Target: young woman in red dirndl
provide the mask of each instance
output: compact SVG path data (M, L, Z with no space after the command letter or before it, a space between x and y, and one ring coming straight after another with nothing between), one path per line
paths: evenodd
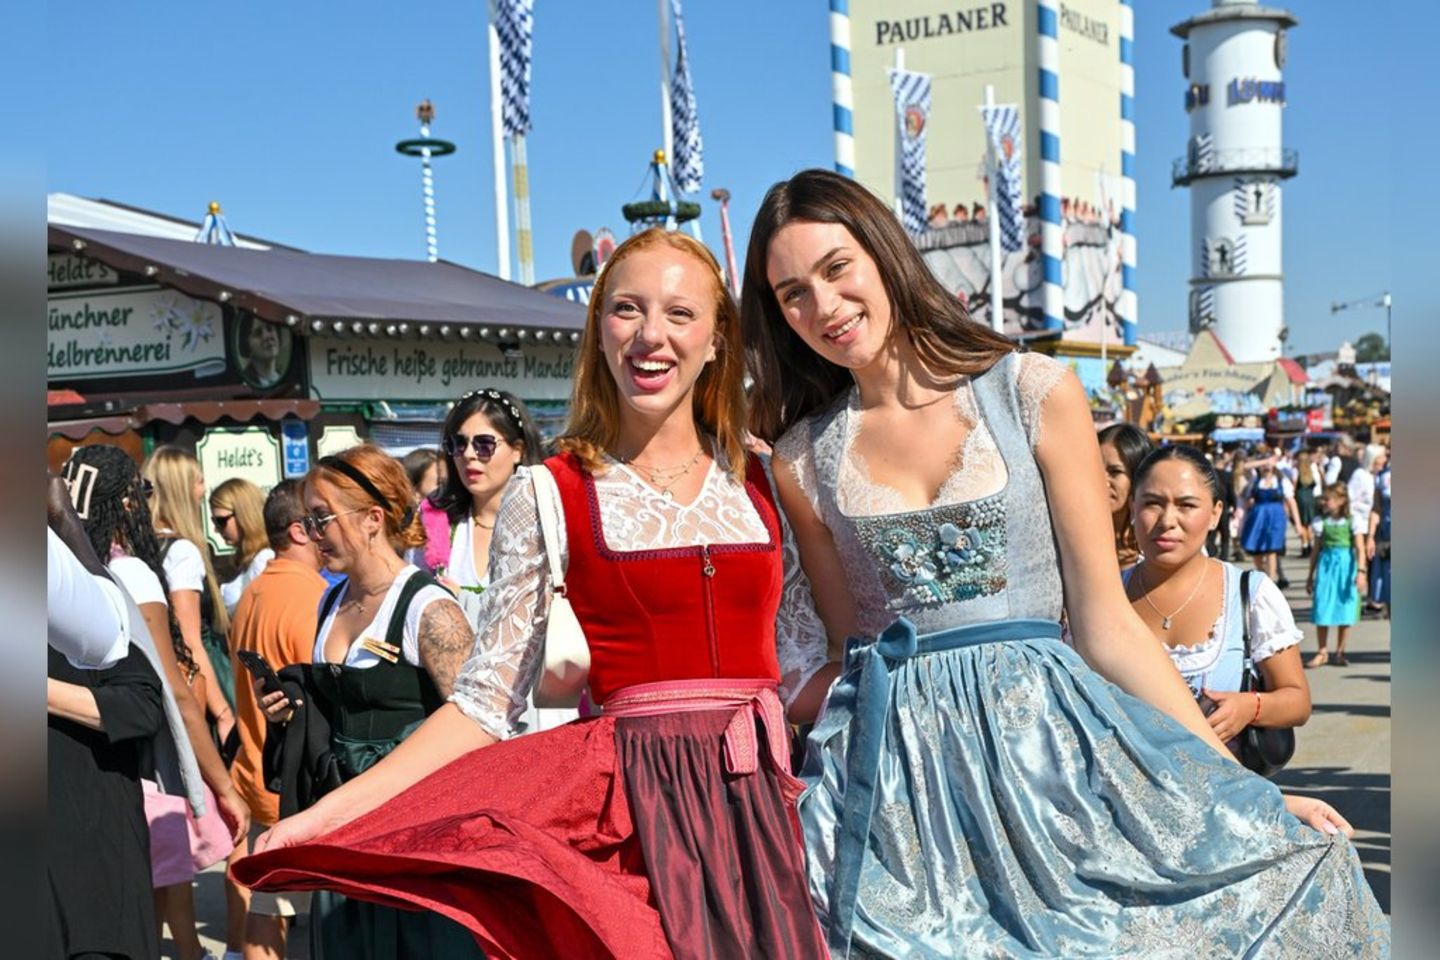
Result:
M803 851L793 805L801 786L790 774L784 699L796 719L813 712L834 672L826 663L826 641L763 466L743 449L743 368L736 314L709 251L683 236L653 230L623 243L598 279L578 360L570 433L547 464L558 488L565 583L591 652L590 691L603 716L507 741L537 670L551 590L530 471L521 470L506 490L492 545L492 577L474 654L448 703L376 767L275 828L234 871L256 889L333 889L353 897L440 912L466 925L490 954L505 957L823 957L825 948L806 889Z

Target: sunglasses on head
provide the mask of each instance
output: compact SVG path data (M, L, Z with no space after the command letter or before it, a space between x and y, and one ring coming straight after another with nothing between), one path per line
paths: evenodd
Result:
M467 448L473 450L478 459L485 460L490 459L496 451L501 439L491 434L480 434L470 437L460 433L454 433L444 438L444 446L448 454L456 457L463 456Z

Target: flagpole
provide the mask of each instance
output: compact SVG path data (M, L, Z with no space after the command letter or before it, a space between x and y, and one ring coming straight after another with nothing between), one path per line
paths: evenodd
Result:
M991 326L994 331L1003 333L1003 263L1000 230L999 195L1000 184L999 169L1000 157L995 149L994 140L987 132L987 169L989 185L989 206L988 221L991 268ZM994 87L987 84L984 88L984 108L994 108Z
M516 133L511 137L511 154L516 212L516 237L519 283L530 287L535 283L533 245L530 210L530 196L528 178L528 161L525 135Z
M506 170L503 129L499 39L495 23L495 11L492 3L489 10L488 35L490 77L491 81L490 98L496 236L497 276L504 280L511 279Z
M903 158L904 140L904 121L903 112L897 109L894 157L894 211L897 218L904 224L904 205L903 194L904 172ZM893 69L898 72L905 70L905 56L903 47L897 47L894 56Z
M662 139L665 161L667 166L673 156L672 106L670 96L670 41L669 0L657 0L658 10L660 64L660 85L662 120ZM668 195L668 170L661 172L661 183L662 199L671 199ZM666 230L676 230L676 223L672 215L666 219Z

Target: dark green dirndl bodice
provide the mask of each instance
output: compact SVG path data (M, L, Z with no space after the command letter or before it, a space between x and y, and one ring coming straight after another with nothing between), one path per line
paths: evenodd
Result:
M331 745L343 781L356 777L384 758L444 702L427 672L398 653L395 663L384 660L365 668L336 664L315 664L311 676L315 705L324 712L331 726ZM485 957L473 937L464 927L438 914L396 909L354 900L329 891L315 891L310 909L312 960L397 960L422 957L443 960ZM410 604L421 589L437 582L422 571L414 573L401 589L383 640L390 649L403 652L404 625ZM318 619L322 626L341 591L337 586L325 598Z

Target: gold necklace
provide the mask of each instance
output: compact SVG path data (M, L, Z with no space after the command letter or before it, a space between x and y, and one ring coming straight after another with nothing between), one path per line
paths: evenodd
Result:
M471 517L471 522L476 526L486 530L494 530L494 524L488 524L484 523L476 516L472 514Z
M634 467L651 486L666 499L673 499L672 489L682 478L686 476L704 454L703 444L686 463L678 467L654 468L623 458L621 462Z
M1209 564L1208 559L1203 566L1201 575L1184 602L1169 615L1163 614L1150 598L1148 585L1146 583L1143 568L1143 562L1137 565L1142 591L1142 597L1155 613L1161 616L1162 629L1167 631L1171 629L1173 618L1179 614L1193 600L1204 581L1208 572Z
M387 594L394 584L395 577L398 576L399 570L395 570L391 575L390 581L381 588L364 591L363 595L365 599L347 599L346 605L351 606L362 616L367 614L368 603L369 599L377 595Z

